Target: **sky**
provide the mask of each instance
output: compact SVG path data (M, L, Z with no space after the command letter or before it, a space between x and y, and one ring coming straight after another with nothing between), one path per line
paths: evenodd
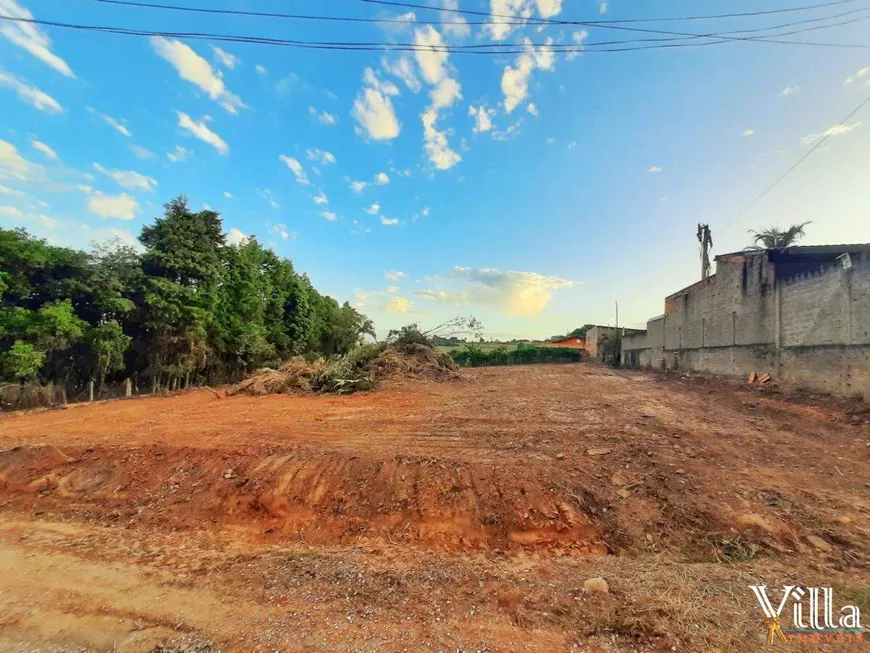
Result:
M22 227L54 244L84 248L112 237L134 244L142 228L161 214L163 202L184 193L192 208L219 211L230 243L254 236L307 274L319 290L356 306L373 318L379 333L413 322L429 328L459 314L478 317L488 338L546 338L587 323L615 324L637 326L663 312L663 297L700 279L696 224L710 223L714 256L751 245L749 231L810 221L804 245L870 241L870 103L847 118L870 94L870 0L844 0L813 9L754 16L658 22L602 22L804 8L810 0L692 2L683 0L416 0L414 8L352 0L207 0L154 0L160 4L217 9L385 19L393 22L310 21L164 10L91 1L0 0L0 16L155 32L200 33L206 38L112 34L0 19L0 227ZM348 43L412 44L404 51L306 49L220 39L215 35ZM685 46L711 42L681 35L727 33L738 39L712 45L606 52L600 42L680 38ZM746 212L756 198L814 146L816 150ZM855 46L835 47L744 40L748 37ZM490 55L455 52L456 46ZM766 32L745 32L800 22Z

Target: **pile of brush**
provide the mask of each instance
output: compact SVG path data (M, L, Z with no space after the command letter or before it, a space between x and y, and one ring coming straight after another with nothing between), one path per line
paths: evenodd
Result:
M459 374L458 367L448 355L429 345L416 343L410 344L373 344L361 345L345 355L330 361L321 360L309 361L300 356L292 358L278 369L263 368L229 390L228 395L245 394L260 396L269 394L342 393L374 389L380 381L400 379L424 379L440 381L457 378Z

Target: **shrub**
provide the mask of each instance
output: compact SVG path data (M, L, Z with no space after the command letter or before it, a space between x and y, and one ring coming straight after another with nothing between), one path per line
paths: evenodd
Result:
M573 362L579 362L581 358L581 351L576 349L547 347L535 348L531 347L513 350L502 348L486 351L471 343L465 350L451 350L450 355L459 366L475 367L540 363Z

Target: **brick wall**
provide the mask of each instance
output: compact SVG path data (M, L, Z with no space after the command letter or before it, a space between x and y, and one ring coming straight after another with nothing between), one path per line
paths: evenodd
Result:
M870 254L852 256L852 268L844 269L840 263L788 278L776 278L774 265L763 254L734 257L719 262L715 275L667 298L665 315L649 321L646 333L634 335L623 341L623 361L629 367L666 367L738 376L767 372L787 383L840 394L861 394L870 400Z

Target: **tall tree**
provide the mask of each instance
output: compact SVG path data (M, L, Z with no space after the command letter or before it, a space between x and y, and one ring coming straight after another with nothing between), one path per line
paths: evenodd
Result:
M812 222L808 221L802 223L796 224L783 231L776 228L769 228L760 232L750 230L750 234L753 238L753 243L750 249L784 249L793 245L805 235L805 227Z

